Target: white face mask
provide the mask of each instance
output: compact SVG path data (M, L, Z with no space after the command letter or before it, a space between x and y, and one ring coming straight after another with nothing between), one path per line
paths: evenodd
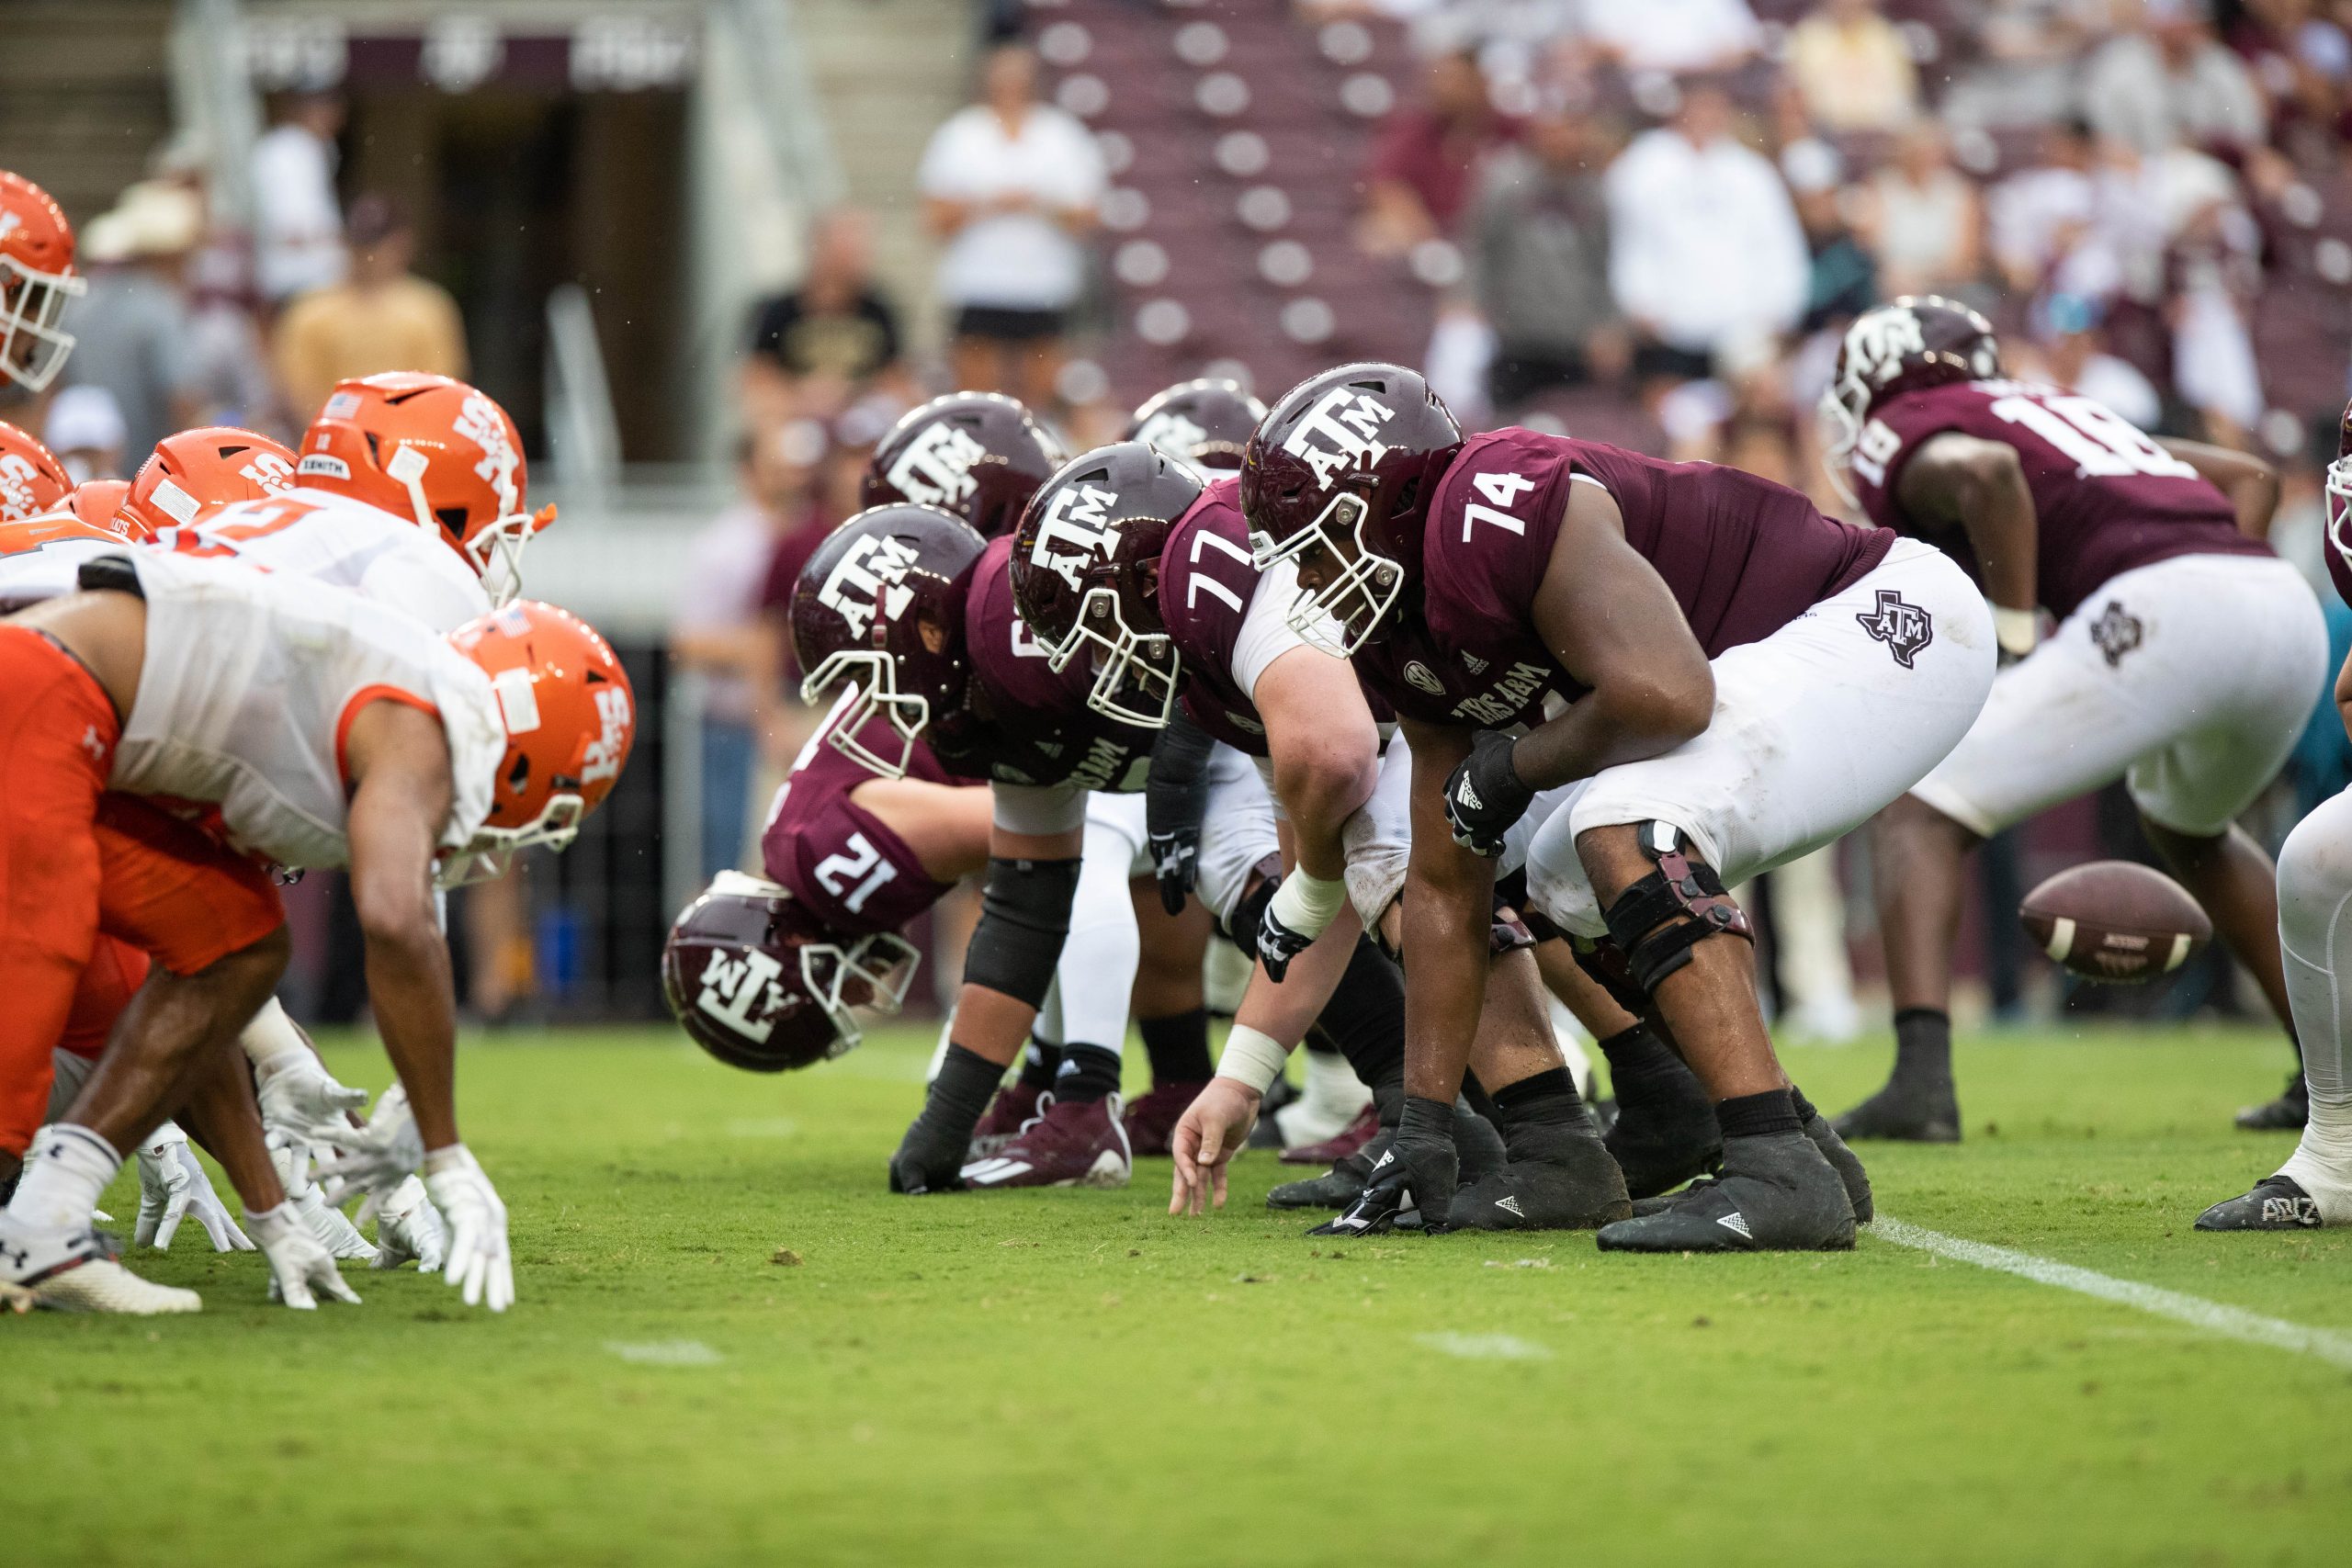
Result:
M1261 573L1285 560L1295 561L1317 546L1342 566L1318 589L1299 593L1288 618L1292 628L1311 646L1339 658L1349 658L1369 640L1400 597L1405 575L1399 562L1372 547L1363 530L1370 510L1361 496L1345 490L1334 495L1312 524L1283 542L1252 530L1253 562Z
M0 257L0 377L35 394L46 389L61 371L76 341L74 336L58 330L56 324L68 299L85 294L86 281L70 272L52 274L30 270L14 257Z

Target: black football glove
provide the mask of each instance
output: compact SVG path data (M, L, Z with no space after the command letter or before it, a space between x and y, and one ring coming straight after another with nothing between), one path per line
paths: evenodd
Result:
M1201 834L1197 826L1164 832L1148 832L1148 847L1153 862L1161 904L1170 917L1180 915L1195 884Z
M1314 1235L1364 1235L1401 1229L1439 1235L1448 1228L1447 1217L1458 1182L1459 1155L1452 1134L1453 1107L1434 1101L1410 1098L1405 1103L1403 1118L1387 1149L1379 1158L1364 1189L1344 1213L1307 1233Z
M1443 794L1443 807L1454 842L1491 860L1502 854L1507 831L1524 815L1535 794L1518 775L1512 764L1514 739L1493 731L1481 731L1474 737L1471 752L1448 778Z
M1270 896L1265 902L1257 937L1258 955L1271 979L1279 984L1285 978L1289 963L1313 944L1316 938L1293 930L1277 915L1273 899Z

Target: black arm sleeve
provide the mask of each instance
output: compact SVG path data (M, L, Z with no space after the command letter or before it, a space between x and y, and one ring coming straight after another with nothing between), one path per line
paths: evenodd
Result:
M1154 838L1187 831L1198 833L1205 815L1209 784L1209 759L1216 741L1190 719L1179 707L1155 744L1146 794L1148 832Z

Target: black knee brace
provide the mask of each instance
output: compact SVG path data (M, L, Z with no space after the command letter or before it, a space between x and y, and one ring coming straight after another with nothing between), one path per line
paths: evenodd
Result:
M1067 933L1081 863L1079 860L1035 861L991 857L984 888L982 914L966 951L965 982L998 991L1035 1009L1040 1007L1052 982Z
M1642 824L1638 833L1644 851L1656 863L1655 870L1628 887L1602 915L1614 943L1623 952L1633 983L1646 994L1690 961L1690 950L1701 941L1725 934L1753 941L1752 928L1743 911L1727 894L1715 869L1686 853L1677 829L1655 819Z

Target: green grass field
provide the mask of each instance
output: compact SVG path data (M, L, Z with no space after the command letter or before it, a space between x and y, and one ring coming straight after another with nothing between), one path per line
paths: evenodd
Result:
M2352 1373L2321 1357L2266 1347L1867 1236L1851 1256L1699 1259L1600 1257L1588 1235L1401 1237L1336 1247L1261 1205L1278 1168L1263 1155L1236 1166L1234 1207L1204 1224L1166 1218L1167 1165L1146 1162L1130 1190L896 1200L883 1190L883 1158L915 1105L926 1039L882 1036L838 1065L779 1080L728 1072L667 1033L584 1032L476 1043L460 1064L467 1132L513 1210L520 1302L503 1319L468 1311L436 1278L355 1272L367 1304L298 1316L266 1305L259 1261L201 1252L197 1226L142 1269L206 1292L202 1316L153 1322L40 1316L0 1320L0 1562L61 1564L1187 1563L2344 1563L2352 1547ZM2232 1132L2229 1110L2275 1090L2284 1057L2273 1036L2179 1032L2017 1038L1962 1047L1963 1146L1873 1151L1881 1208L1905 1221L2320 1329L2352 1331L2352 1236L2198 1236L2194 1213L2275 1167L2289 1142ZM1884 1057L1876 1049L1791 1052L1792 1070L1825 1106L1842 1106L1879 1079ZM329 1050L348 1082L384 1083L381 1053L358 1043ZM107 1206L136 1211L128 1179Z

